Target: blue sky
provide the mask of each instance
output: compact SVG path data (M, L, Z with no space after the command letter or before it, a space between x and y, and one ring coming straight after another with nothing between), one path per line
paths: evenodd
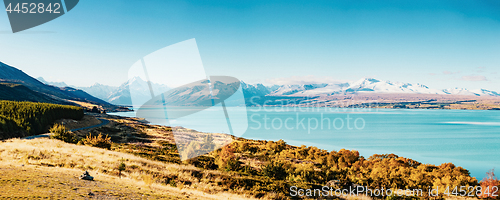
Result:
M157 1L83 0L70 12L50 22L23 32L12 34L6 12L0 11L0 61L14 66L35 77L41 76L50 81L63 81L71 85L88 86L96 82L116 86L126 81L128 70L137 60L161 48L192 38L196 39L207 75L230 75L248 82L279 83L298 81L346 81L369 77L385 80L425 84L432 88L440 89L458 87L473 89L482 88L500 91L500 22L500 2L496 1L278 1Z

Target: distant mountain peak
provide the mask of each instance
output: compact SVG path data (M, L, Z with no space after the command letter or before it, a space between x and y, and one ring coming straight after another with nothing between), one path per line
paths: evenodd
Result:
M89 87L93 87L106 86L97 82L94 83L94 84Z
M39 77L36 79L43 83L47 83L47 82L43 77Z
M142 77L136 76L128 80L128 83L137 82L147 82L141 78Z
M66 83L62 82L51 82L47 81L42 77L38 77L37 80L47 85L50 85L60 87L68 87L68 85Z

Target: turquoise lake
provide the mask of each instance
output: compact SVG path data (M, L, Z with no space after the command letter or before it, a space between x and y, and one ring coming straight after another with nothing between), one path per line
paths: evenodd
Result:
M377 109L325 108L269 107L232 107L230 113L237 113L241 116L248 116L243 120L230 118L231 125L235 130L242 127L249 126L244 133L235 135L251 139L277 140L281 139L292 145L299 145L315 146L323 149L332 150L346 149L357 150L366 158L374 154L386 154L391 153L416 160L422 163L428 163L437 165L450 162L469 170L473 176L481 180L489 169L500 167L500 111L488 110L433 110L411 109ZM172 125L176 124L203 132L227 132L227 122L213 116L221 116L219 109L207 109L185 120L181 118L172 121ZM134 111L109 114L131 117L135 117ZM156 109L152 113L165 111Z

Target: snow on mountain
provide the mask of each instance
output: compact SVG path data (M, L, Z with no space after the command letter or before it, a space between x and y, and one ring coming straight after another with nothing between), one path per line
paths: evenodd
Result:
M254 96L264 96L270 94L273 90L277 89L277 86L270 87L264 86L265 85L259 83L254 85L245 83L246 82L241 81L241 85L244 95L249 97Z
M46 81L43 77L39 77L36 79L43 83L47 85L51 85L59 87L67 87L69 86L65 83L63 82L50 82Z
M115 91L118 87L109 86L97 83L95 83L95 84L89 87L76 87L79 89L83 90L92 95L98 98L105 100L109 102L108 99L110 94Z
M60 87L60 88L69 87L85 91L87 93L102 100L104 100L108 102L108 97L112 92L118 88L118 87L109 86L96 83L94 85L87 87L80 87L67 85L65 82L52 82L46 81L43 77L39 77L36 79L47 85L50 85Z
M298 92L293 95L295 96L310 96L329 95L341 93L344 89L348 87L350 85L347 83L336 83L334 84L324 84L324 87L323 85L315 84L317 87L311 88L307 90Z
M477 94L480 94L481 96L485 95L494 96L500 96L500 93L498 93L494 91L482 89L479 89L475 90L471 90Z
M443 90L446 94L461 95L467 95L484 96L500 96L500 94L494 91L493 91L482 89L469 90L465 88L450 88L452 89L447 89Z
M188 105L193 106L199 106L203 107L210 106L219 102L224 101L226 106L245 106L240 102L245 102L242 95L233 96L240 88L241 83L238 79L232 78L234 79L214 80L207 80L205 79L185 85L171 89L161 95L155 93L155 97L149 97L145 103L140 101L145 99L137 98L137 94L133 93L132 97L135 108L136 106L138 111L143 106L149 107L150 106L162 105L166 103L170 106L184 106Z
M431 89L424 85L418 84L402 83L398 82L382 81L376 79L370 78L365 78L352 83L346 91L347 92L360 92L364 93L368 92L379 93L403 93L426 94L445 94L445 92L439 90Z
M473 92L467 89L463 88L449 88L451 89L446 89L442 91L446 93L446 94L459 95L473 95L480 96L480 95Z
M342 83L328 84L324 83L326 84L318 84L296 85L285 85L280 87L273 91L268 95L272 96L311 96L328 95L340 93L348 87L350 85L347 83Z
M151 98L151 92L148 90L144 90L144 88L149 88L148 82L143 80L139 77L135 77L121 85L108 96L107 101L114 104L119 105L132 105L131 91L134 95L135 101L141 102L145 102ZM163 84L151 83L151 86L155 95L160 94L170 89L170 88Z
M282 96L291 95L301 91L305 91L306 90L304 86L305 85L283 85L276 90L271 93L270 96Z
M292 96L296 97L311 96L324 96L337 94L370 93L391 93L414 94L441 94L485 96L500 96L500 93L484 89L479 89L471 90L463 88L454 88L441 90L433 89L421 84L416 84L386 81L382 81L374 78L364 78L359 80L350 82L336 83L308 84L266 86L262 84L248 84L242 81L240 82L245 98L250 98L253 96ZM145 102L151 98L151 92L143 88L149 88L148 82L143 80L139 77L135 77L118 87L109 86L96 83L89 87L75 87L103 100L116 105L132 105L131 92L131 84L134 97L140 99L138 102ZM192 88L179 95L185 97L190 96L205 96L208 94L200 93L199 88ZM153 83L151 85L155 95L162 93L171 89L164 85ZM68 86L62 82L58 83L48 82L41 77L37 79L46 84L50 84L62 87ZM214 95L217 95L218 90L214 90Z
M69 86L63 82L50 82L44 81L46 80L39 76L38 80L43 83L48 85L52 85L60 87L71 87L82 90L93 96L112 104L117 105L131 105L132 103L129 86L130 84L134 84L135 86L139 86L139 88L150 88L147 82L137 77L130 80L124 83L118 87L105 85L97 83L91 86L87 87L81 87ZM152 83L151 85L155 93L160 94L170 89L167 86L160 84ZM151 98L151 93L142 89L137 89L133 92L142 98L147 99Z
M443 91L429 88L427 86L419 84L401 83L397 82L383 81L371 78L365 78L357 81L344 83L326 84L300 85L285 85L270 93L271 96L314 96L338 94L353 93L403 93L426 94L446 94Z

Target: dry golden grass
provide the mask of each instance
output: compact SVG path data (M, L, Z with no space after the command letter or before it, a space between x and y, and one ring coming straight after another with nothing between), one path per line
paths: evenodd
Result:
M63 125L68 129L73 129L86 127L96 125L103 123L95 117L90 115L85 115L82 120L78 120L64 119L58 120L54 123Z
M70 199L80 199L89 197L93 197L99 199L169 199L187 199L185 195L170 193L166 190L161 190L150 188L139 182L121 180L115 177L95 172L90 172L96 179L96 181L91 181L79 180L77 175L82 173L82 170L62 168L47 167L32 165L19 165L7 164L4 162L0 162L0 169L2 173L0 180L0 186L3 190L0 194L0 198L21 198L36 199L40 198L59 199L65 198Z
M156 192L167 191L168 193L185 194L203 199L248 199L243 196L233 194L225 192L213 182L214 177L219 177L224 172L208 170L204 170L191 166L164 163L152 161L126 153L116 152L106 150L87 146L71 144L56 140L52 140L44 138L29 140L12 139L0 143L0 163L16 166L24 165L27 166L37 166L44 169L51 169L54 173L68 171L63 168L70 168L75 177L87 169L92 175L96 175L96 181L114 180L125 183L134 184L141 184L145 187L150 188L152 192ZM117 179L118 170L116 169L122 158L127 167L123 174L122 179ZM159 181L165 181L165 177L171 177L175 182L175 187L167 186ZM25 180L35 180L38 178L32 177L26 177ZM53 186L56 188L60 186Z
M66 100L68 101L76 104L80 106L88 109L92 109L94 106L101 110L104 108L101 105L93 104L86 102L77 101L71 100Z

